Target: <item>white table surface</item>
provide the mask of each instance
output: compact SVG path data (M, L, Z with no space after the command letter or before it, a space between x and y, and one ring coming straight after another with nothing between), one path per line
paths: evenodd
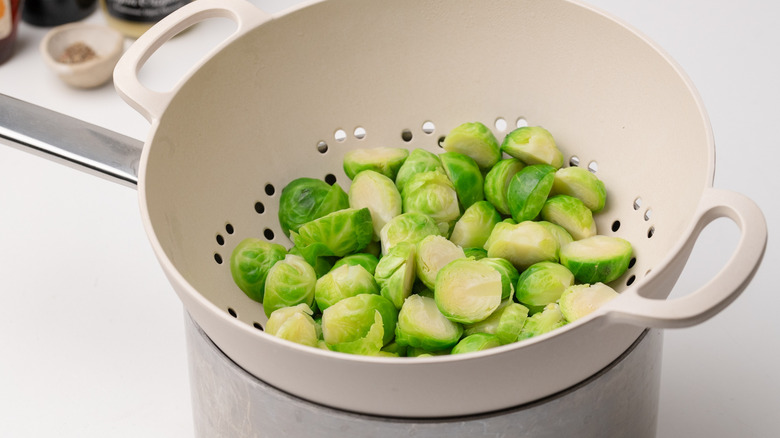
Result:
M0 146L0 437L188 437L192 432L182 307L157 264L142 228L135 191L8 147ZM681 65L697 86L709 113L717 144L716 187L744 193L761 205L770 227L770 241L762 268L743 295L717 316L695 327L665 331L658 437L780 437L780 315L780 292L772 272L780 262L773 226L778 223L778 169L780 158L777 128L780 117L780 3L752 0L733 2L710 0L671 1L593 0L594 4L626 21L658 43ZM36 48L46 30L21 24L16 56L0 67L0 92L143 140L149 124L120 99L111 85L84 92L66 87L45 66ZM166 45L143 70L142 77L152 87L170 86L207 45L216 42L231 29L225 22L214 22L183 35ZM735 225L722 219L705 230L672 296L679 296L710 279L727 260L739 236ZM252 0L257 5L273 13L296 0ZM87 20L104 22L99 10Z

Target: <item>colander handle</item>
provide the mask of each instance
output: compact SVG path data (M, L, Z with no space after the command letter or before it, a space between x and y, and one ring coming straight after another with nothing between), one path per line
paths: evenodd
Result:
M690 238L674 251L675 256L667 266L677 264L684 265L701 231L714 220L723 217L729 218L737 224L741 233L736 249L724 267L707 283L697 290L682 297L668 300L644 298L642 291L651 289L666 281L663 272L654 272L645 282L623 292L621 298L608 303L600 309L612 320L644 327L667 328L688 327L702 322L717 314L735 299L745 289L758 269L765 251L767 239L767 225L763 214L757 205L745 196L734 192L708 188L702 197L697 214L697 220Z
M236 30L216 47L189 71L194 71L216 52L258 25L270 19L269 15L245 0L199 0L187 4L164 18L143 34L131 45L118 62L114 70L113 78L118 94L132 107L151 122L159 119L185 78L171 91L153 91L141 84L137 75L146 61L164 44L176 35L196 24L212 18L228 18L237 24Z

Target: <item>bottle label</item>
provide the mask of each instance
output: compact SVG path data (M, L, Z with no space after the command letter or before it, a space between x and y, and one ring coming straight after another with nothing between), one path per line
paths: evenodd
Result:
M0 0L0 39L4 39L8 37L12 32L13 28L13 11L9 0Z
M160 20L175 10L188 3L191 0L106 0L106 8L108 13L115 18L135 22L152 23Z

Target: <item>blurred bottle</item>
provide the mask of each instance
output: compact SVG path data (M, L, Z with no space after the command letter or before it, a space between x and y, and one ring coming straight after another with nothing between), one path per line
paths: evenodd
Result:
M97 7L97 0L25 0L25 3L22 14L22 19L29 24L37 26L50 27L81 20L87 17L95 11Z
M191 1L192 0L157 0L153 1L145 0L100 0L102 9L107 23L127 36L137 38L157 22L172 12Z
M16 36L23 0L0 0L0 65L11 57L14 51Z

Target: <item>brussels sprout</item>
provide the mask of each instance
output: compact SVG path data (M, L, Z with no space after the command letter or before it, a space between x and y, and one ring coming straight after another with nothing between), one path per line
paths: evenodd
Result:
M384 325L382 316L378 310L374 310L374 319L367 333L363 336L351 341L346 341L330 345L329 348L334 351L345 353L361 355L374 356L383 355L380 350L383 346L384 336Z
M454 322L469 324L484 320L497 309L501 302L502 290L501 276L497 270L488 264L473 260L465 259L459 259L451 262L442 268L437 275L434 291L435 301L441 313Z
M537 164L525 167L512 178L507 191L507 203L513 219L517 222L535 219L539 214L546 201L552 187L555 171L554 167L544 164Z
M323 338L329 346L355 341L365 337L375 322L375 313L378 312L381 316L383 328L382 345L389 343L393 339L397 318L397 311L390 301L379 295L369 294L362 294L343 299L325 310L322 315L322 330Z
M378 262L378 258L374 255L369 253L354 253L356 254L351 254L337 260L333 265L332 269L335 269L343 265L348 265L350 266L359 265L366 269L371 275L374 275Z
M415 278L415 252L416 246L407 242L401 242L391 248L388 254L380 259L375 271L375 279L380 289L380 295L392 302L396 309L400 309L404 301L411 293Z
M610 236L598 235L572 242L561 249L561 263L571 271L578 282L591 284L599 282L608 283L620 277L627 269L633 253L631 244L622 238Z
M384 226L380 233L381 245L383 254L387 254L390 249L395 245L401 242L407 242L415 245L426 236L434 234L440 235L441 233L437 225L432 218L424 214L411 212L413 213L405 213L395 217Z
M424 238L417 244L417 248L415 254L415 262L417 278L425 284L429 288L434 289L436 282L436 277L440 269L452 261L458 259L465 259L465 254L463 249L445 238L437 235L429 235Z
M593 173L583 168L577 167L569 167L556 170L552 189L552 193L572 196L581 200L591 211L595 213L603 209L606 201L606 189L604 183Z
M473 204L484 199L483 189L484 181L482 173L476 162L469 156L456 152L446 152L439 155L442 164L446 174L455 188L460 205L463 210L467 209Z
M311 316L314 312L305 304L303 303L295 306L280 308L271 313L265 328L266 333L284 339L301 344L316 347L319 341L315 322Z
M502 345L497 336L495 335L484 333L474 333L476 334L469 335L460 340L452 350L450 354L461 354L480 351L496 347Z
M310 178L298 178L286 185L281 192L279 203L278 217L282 230L286 236L290 237L290 231L297 231L301 225L328 214L349 207L349 201L347 195L338 184L330 185L321 180Z
M277 261L284 259L287 252L283 246L254 238L246 238L237 245L232 252L230 260L230 268L232 277L237 286L250 298L258 302L263 301L265 283L268 272Z
M367 254L372 255L377 258L381 256L382 252L381 243L378 241L373 241L373 240L367 244L366 247L359 251L358 253L363 253Z
M371 241L373 234L373 228L370 211L366 208L358 209L348 208L334 212L303 225L295 232L291 232L291 237L295 245L307 261L311 264L315 263L317 257L326 256L335 256L342 257L362 249Z
M311 264L315 271L317 278L319 278L328 273L333 267L333 260L337 258L333 257L323 256L316 256L314 260ZM304 257L299 248L293 246L288 252L290 254L294 254Z
M422 348L412 347L407 347L407 357L418 357L416 358L430 357L448 355L451 353L451 348L443 349L444 350L430 351Z
M396 341L399 345L425 349L429 352L444 350L451 348L457 343L463 332L463 327L459 324L451 321L440 312L434 299L417 295L411 295L405 301L398 315L398 322L396 328Z
M402 193L403 209L405 213L415 212L425 214L432 218L436 223L442 234L449 234L450 230L460 215L457 194L453 185L444 173L437 171L431 171L418 174L412 177L406 184Z
M484 197L495 207L497 211L504 215L510 215L511 213L507 201L507 196L508 188L514 175L524 168L526 164L515 158L499 160L488 172L484 179Z
M463 248L466 258L471 258L477 260L479 260L487 257L487 252L484 248L476 247L466 247L468 248Z
M272 312L280 308L293 306L303 303L311 308L314 303L314 294L317 278L314 269L299 255L288 254L284 259L275 263L268 273L266 281L263 305L266 316L270 316Z
M373 276L364 268L360 265L344 265L332 270L317 280L315 287L315 300L319 309L323 311L332 305L345 298L361 294L379 294L379 288Z
M502 289L501 299L505 300L511 297L514 292L516 283L519 277L519 274L516 268L508 260L501 258L488 257L478 260L481 263L486 264L494 268L501 275Z
M343 168L346 174L349 178L354 180L356 175L365 170L369 170L377 172L393 180L395 179L398 171L409 155L409 150L401 148L377 147L368 149L356 149L346 152L343 159Z
M544 227L555 237L558 242L559 249L566 245L574 240L570 234L562 226L546 221L542 220L536 222Z
M402 193L408 180L417 174L437 170L444 172L444 169L437 155L424 149L414 149L399 170L395 180L398 190Z
M397 342L393 341L382 347L381 351L387 353L391 354L397 357L403 357L407 356L407 351L408 347L399 345Z
M499 257L509 260L520 272L533 264L542 261L558 261L558 242L544 226L532 221L526 221L518 224L500 223L495 226L485 245L489 257Z
M355 209L368 208L371 214L374 232L373 239L378 241L381 228L392 218L402 213L402 201L401 196L392 180L386 176L370 170L365 170L355 176L348 192L349 203L350 207Z
M460 125L450 131L446 136L441 146L447 151L457 152L471 157L478 165L481 169L488 169L495 165L501 158L501 151L497 140L491 130L483 124L479 122L468 122Z
M522 303L531 306L543 306L557 301L565 289L574 283L574 276L568 269L560 264L551 262L540 262L531 266L520 275L516 284L515 298Z
M529 313L529 309L521 304L514 303L510 300L504 300L496 311L484 320L464 327L464 335L470 335L476 333L487 333L496 335L501 343L504 344L515 342L521 332Z
M539 126L527 126L515 129L506 136L501 146L501 151L530 165L537 164L549 164L557 169L563 166L563 155L556 145L552 135L545 129Z
M602 283L597 283L592 285L583 284L581 285L574 285L566 289L560 298L559 304L561 312L568 322L572 322L591 313L600 307L605 303L615 298L619 295L614 289Z
M454 243L464 248L473 247L479 248L483 247L493 228L497 223L501 221L501 217L492 204L486 201L480 201L471 205L456 222L449 239Z
M534 314L528 317L517 340L522 340L541 335L563 326L567 323L557 303L551 303L544 307L543 311Z
M418 279L416 279L413 285L412 289L412 293L415 294L431 298L434 298L434 291L423 283L423 282Z
M570 234L575 241L596 235L598 230L591 211L586 207L584 203L577 198L566 195L556 195L549 198L542 209L541 216L544 220L561 226Z

